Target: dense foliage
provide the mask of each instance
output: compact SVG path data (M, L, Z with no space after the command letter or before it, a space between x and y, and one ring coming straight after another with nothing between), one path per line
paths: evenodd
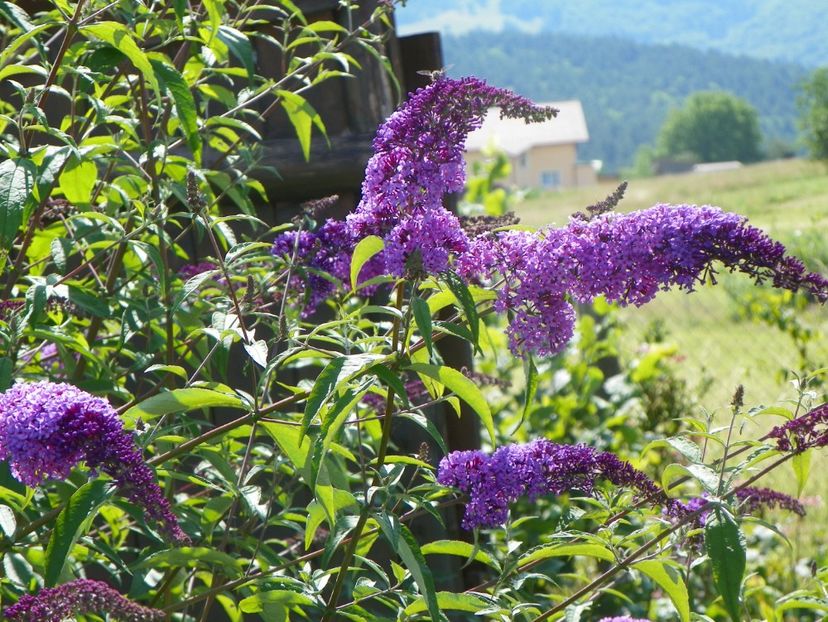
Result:
M828 66L815 71L803 84L799 102L801 116L800 123L811 155L815 158L828 161Z
M521 92L537 101L580 99L584 109L591 140L578 151L581 158L603 160L606 172L614 172L631 164L640 145L653 144L670 110L679 108L687 97L696 91L725 90L745 100L759 112L761 130L769 146L778 141L791 145L796 143L796 88L808 71L796 65L737 57L675 45L646 46L615 38L542 33L530 34L506 31L501 33L476 32L463 36L448 36L442 40L450 75L479 75L495 84Z
M690 96L680 108L671 112L660 131L658 139L658 152L671 157L688 156L697 162L712 162L735 161L750 163L760 159L762 138L760 131L757 111L743 100L724 92L698 92Z
M556 111L475 78L441 78L413 93L378 129L358 205L343 219L325 217L330 201L311 201L292 222L270 228L255 215L258 123L281 107L306 153L311 129L325 127L302 93L354 66L356 50L382 59L387 4L355 21L346 1L345 25L326 20L309 23L290 0L253 5L205 1L202 10L124 2L58 0L53 11L31 16L2 2L5 46L0 64L9 94L3 103L0 178L3 298L0 307L0 608L11 622L52 622L65 619L140 621L343 620L374 622L459 619L600 621L741 619L792 612L809 621L826 612L824 558L801 582L774 572L771 553L785 540L783 516L807 511L800 500L760 485L766 473L792 465L801 491L811 454L828 445L828 407L813 389L826 370L809 370L798 379L795 404L747 410L737 387L723 426L697 413L686 387L671 374L670 351L653 343L629 369L617 368L614 305L643 305L668 287L692 291L724 269L818 305L828 300L828 282L743 218L710 206L662 205L624 215L613 212L625 188L576 214L561 228L526 229L503 211L510 197L492 191L497 172L475 182L460 215L444 207L444 196L464 188L463 143L491 106L531 123L552 122ZM257 74L253 43L270 45L284 57L284 77ZM768 418L767 431L739 437L739 428ZM54 121L46 100L68 103L69 114Z

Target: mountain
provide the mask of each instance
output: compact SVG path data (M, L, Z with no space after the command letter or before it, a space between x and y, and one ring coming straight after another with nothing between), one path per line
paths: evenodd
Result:
M444 33L463 34L475 30L498 31L509 28L532 33L543 31L590 35L612 35L643 43L680 44L761 58L783 60L812 67L828 63L828 3L824 0L582 0L566 2L547 0L408 0L406 6L397 10L397 20L402 34L436 29Z
M499 33L475 31L465 35L443 37L443 47L449 76L475 75L487 79L491 84L512 89L536 101L580 99L584 107L590 134L590 142L581 146L580 158L603 160L607 172L631 165L638 147L653 142L670 109L679 106L690 93L703 90L725 90L745 99L758 110L767 146L782 141L790 145L796 141L796 97L798 84L810 73L799 65L729 55L714 51L703 51L680 45L645 45L610 37L591 37L506 30Z

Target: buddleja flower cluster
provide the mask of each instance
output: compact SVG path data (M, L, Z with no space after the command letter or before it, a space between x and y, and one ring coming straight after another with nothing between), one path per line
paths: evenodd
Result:
M685 506L680 502L671 498L645 474L609 452L600 452L588 446L556 444L544 438L525 444L513 444L502 446L490 455L478 450L453 452L444 457L439 466L437 480L440 484L457 488L469 497L462 524L465 529L480 527L496 527L505 523L508 517L509 505L525 495L531 500L547 494L558 495L570 491L577 491L588 496L595 495L597 481L604 479L616 486L633 489L655 504L663 505L669 515L684 514Z
M42 381L34 383L18 383L0 395L0 459L8 459L14 476L30 487L38 486L45 478L66 479L75 465L84 462L94 471L100 470L113 478L127 498L143 507L148 516L159 523L166 536L178 544L190 541L180 527L150 468L143 459L132 435L124 430L122 420L108 402L68 384Z
M690 291L701 281L713 277L715 263L789 290L804 289L823 302L828 298L828 279L806 271L801 261L785 255L785 247L748 224L744 218L710 206L662 205L625 215L607 213L623 196L623 186L605 201L572 218L567 226L533 233L524 231L480 232L472 238L455 216L443 207L444 194L461 190L466 179L462 154L467 134L480 126L489 106L500 106L501 116L520 117L533 122L548 120L556 113L553 109L533 106L528 100L473 78L455 80L444 77L412 94L407 102L382 125L374 141L375 152L367 167L361 202L345 221L328 220L317 232L288 232L274 241L273 254L297 259L298 268L305 272L307 304L310 311L348 279L351 253L358 242L370 235L382 237L385 248L362 269L362 282L380 275L400 276L435 275L454 267L469 282L503 283L494 309L510 315L509 340L514 353L555 354L566 345L573 333L575 314L570 301L587 302L600 295L623 304L644 305L660 290L676 287Z
M444 194L462 190L465 182L463 147L468 133L481 126L489 107L499 106L502 117L523 118L529 123L551 119L557 113L553 108L536 106L529 101L507 90L495 88L476 78L452 79L442 78L411 94L407 102L380 127L373 143L374 154L367 165L361 200L356 210L343 221L329 220L315 232L289 232L278 236L273 245L273 255L291 257L295 254L310 269L308 304L312 306L333 292L337 283L318 277L320 271L347 282L352 249L363 238L373 235L384 239L384 250L363 268L362 281L381 275L439 274L449 267L450 258L467 251L469 240L456 216L443 207Z
M18 602L5 610L6 619L10 622L58 622L77 615L106 613L120 622L150 622L163 620L166 614L162 611L141 606L127 599L103 582L83 579L79 579L56 587L43 589L36 595L23 595Z
M767 280L776 286L794 290L803 288L823 302L828 298L828 280L816 274L808 273L800 261L785 255L785 246L772 240L760 230L748 225L745 218L709 206L657 205L649 209L625 214L606 213L592 218L573 217L567 226L538 232L508 231L493 236L479 237L459 260L460 272L470 280L503 280L495 309L511 316L509 331L511 349L517 353L554 354L562 349L572 336L575 316L570 300L588 302L601 295L614 302L639 306L653 299L659 291L675 287L691 291L708 276L713 276L716 262L728 269L749 274L758 281Z
M806 516L806 511L802 503L790 496L772 489L755 487L745 487L736 491L734 495L740 504L740 509L743 514L751 514L764 509L780 509L789 511L801 516Z
M801 416L772 429L768 436L776 441L777 447L780 451L791 452L799 454L809 449L828 446L828 402Z

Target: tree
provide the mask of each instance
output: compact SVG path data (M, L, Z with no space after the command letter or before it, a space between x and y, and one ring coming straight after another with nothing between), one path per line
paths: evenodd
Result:
M808 80L804 82L798 102L800 110L800 127L805 135L805 140L812 157L823 160L828 160L828 67L823 67L815 71Z
M725 92L699 92L691 95L681 109L675 110L670 114L661 129L658 140L659 152L666 156L692 155L699 162L711 162L736 160L744 162L752 162L760 159L762 138L756 109L744 100Z

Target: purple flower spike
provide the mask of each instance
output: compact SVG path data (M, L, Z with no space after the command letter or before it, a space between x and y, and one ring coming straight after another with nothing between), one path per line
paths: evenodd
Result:
M510 91L493 87L476 78L452 79L443 77L411 94L408 100L379 127L373 144L375 152L368 164L359 205L344 221L328 220L319 231L299 233L298 260L312 272L304 283L291 283L309 287L307 305L311 310L334 291L338 281L347 283L351 255L356 244L370 234L382 237L386 248L362 268L361 283L379 275L404 276L441 273L449 267L451 259L467 251L469 240L457 218L443 207L444 194L462 190L465 182L464 144L469 133L482 125L484 117L490 107L499 106L503 116L538 122L550 119L557 113L553 108L537 106ZM292 257L298 234L292 232L279 235L274 242L273 255ZM312 276L320 271L333 276L334 281Z
M786 494L766 488L762 488L747 487L737 491L735 495L741 506L742 513L749 514L765 509L773 509L777 508L790 511L800 516L805 516L806 512L802 503Z
M441 209L444 194L462 190L465 182L464 146L467 134L481 126L489 107L500 106L501 117L522 118L529 122L539 122L551 119L557 111L548 107L540 107L510 91L493 87L476 78L453 79L441 78L431 84L412 93L409 98L379 129L374 142L374 154L367 166L362 200L355 213L347 217L349 228L358 239L371 234L382 236L398 224L401 218L434 209Z
M14 476L30 487L38 486L46 478L65 479L79 462L85 462L90 469L102 471L112 477L129 500L143 507L148 516L160 523L164 532L172 541L182 544L189 542L158 485L153 471L144 461L132 435L123 429L123 422L108 402L68 384L44 382L18 383L0 395L0 459L8 459Z
M758 282L768 281L775 286L792 290L803 289L822 302L828 301L828 280L817 274L808 273L800 261L785 255L785 248L758 229L748 225L744 218L709 206L657 205L648 209L626 214L602 214L590 220L575 217L564 228L543 230L537 233L510 230L491 237L478 237L458 261L460 272L469 280L496 280L501 276L505 277L496 306L498 312L511 312L513 316L509 329L510 343L514 352L547 355L559 352L569 340L573 331L572 311L567 299L586 303L600 295L623 305L641 305L653 299L659 291L675 287L691 291L713 271L715 264L750 275Z
M627 616L617 616L615 617L607 617L603 618L598 622L649 622L648 620L639 618L634 618Z
M814 409L808 413L785 423L772 429L768 436L776 440L777 448L781 451L797 453L801 453L811 448L828 446L828 402Z
M532 499L548 494L558 495L574 489L586 495L594 495L597 480L605 479L617 486L631 488L648 498L653 504L664 505L671 514L677 514L681 503L667 497L663 490L642 472L608 452L598 452L588 446L555 444L543 438L523 445L512 444L501 447L490 456L480 451L463 451L453 452L444 457L439 466L437 480L440 484L457 488L470 497L463 520L463 528L496 527L507 521L509 505L524 495Z
M76 615L107 613L120 622L151 622L164 620L165 616L163 611L144 607L127 599L103 582L83 579L78 579L54 588L46 588L34 595L23 595L18 602L5 610L6 618L11 622L56 622Z

